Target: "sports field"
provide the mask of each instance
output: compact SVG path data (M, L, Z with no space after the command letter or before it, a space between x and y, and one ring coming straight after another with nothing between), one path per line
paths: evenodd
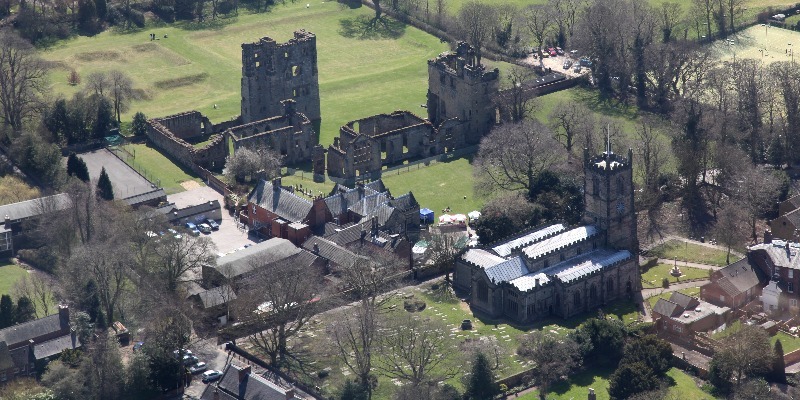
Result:
M732 43L724 40L717 41L713 46L718 58L722 61L731 61L735 58L740 59L749 58L763 61L765 65L779 61L792 61L791 55L793 47L800 47L800 32L769 26L763 26L759 24L742 31L731 37ZM795 62L800 62L800 48L798 52Z
M80 37L62 42L41 54L57 66L49 76L56 94L70 96L81 87L67 84L69 69L76 69L83 79L92 71L123 70L132 77L144 98L135 102L122 119L130 119L135 111L143 111L149 118L197 109L217 124L240 114L241 43L255 41L266 35L282 42L292 37L292 32L303 28L317 34L317 43L322 115L320 143L327 146L345 122L370 115L404 109L423 115L427 88L427 60L448 49L447 44L419 30L394 22L369 31L364 27L373 11L365 7L351 9L334 2L287 2L286 6L275 6L268 13L241 15L219 22L217 27L204 29L179 23L128 34L107 31L93 37ZM150 32L155 33L159 40L149 41Z

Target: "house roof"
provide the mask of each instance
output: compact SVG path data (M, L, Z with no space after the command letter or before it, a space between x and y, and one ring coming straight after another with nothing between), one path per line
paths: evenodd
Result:
M69 318L68 313L59 313L48 316L31 321L16 325L0 330L0 341L6 342L9 347L15 347L21 343L60 331L69 332Z
M656 303L652 309L652 313L670 317L680 314L683 310L683 308L677 304L663 298L660 298Z
M794 196L789 198L782 202L782 205L787 205L793 210L799 208L800 208L800 195L796 195Z
M499 255L503 257L507 257L515 250L539 241L555 234L563 232L566 228L564 224L555 224L542 228L534 228L526 233L521 234L495 245L492 249Z
M163 188L158 188L148 192L135 195L123 199L128 205L132 206L136 206L140 204L160 199L166 199L166 194Z
M60 354L63 351L69 349L75 349L81 347L82 345L76 334L67 334L66 335L44 342L34 345L33 350L33 354L36 360L41 360L45 358Z
M800 209L795 209L783 215L784 217L796 227L800 225Z
M682 293L676 291L672 293L669 299L672 302L679 305L684 309L689 308L698 304L699 300L695 298Z
M747 258L744 258L718 271L716 275L721 277L712 282L718 285L727 295L733 297L745 292L750 289L759 286L761 282L758 275L757 269L751 266Z
M272 238L265 241L235 252L231 254L218 258L216 266L211 266L228 278L238 276L246 273L257 267L269 265L286 259L302 251L288 240L280 238Z
M592 225L588 225L572 229L568 231L560 233L554 236L532 244L523 249L523 253L530 259L535 259L542 256L562 248L595 236L599 233L598 229Z
M206 387L201 397L202 400L212 400L216 399L225 400L231 399L236 400L287 400L287 392L294 390L285 388L254 373L246 371L246 368L233 364L229 364L223 371L223 375L216 384L211 384ZM217 393L215 397L215 390Z
M232 288L228 285L224 285L216 287L198 293L197 295L202 305L206 309L211 308L235 300L237 297Z
M317 236L312 236L304 242L302 246L304 249L337 265L343 267L347 267L352 264L356 258L362 258L366 260L366 258L358 255L345 248L340 246L334 242Z
M164 207L157 209L160 211L165 212L167 218L171 221L179 220L191 216L221 209L219 201L215 199L210 201L187 207L181 209L173 206L171 207Z
M748 247L752 251L763 251L774 265L786 268L800 269L800 244L796 243L790 243L783 240L774 239L771 243L762 243Z
M70 206L71 200L67 194L57 194L36 199L0 206L0 218L8 217L12 221L19 221L51 211L64 210Z
M337 184L329 196L324 199L334 218L346 212L365 197L379 194L385 191L382 181L377 184L372 183L366 185L349 188L343 185ZM384 189L384 190L376 190L378 189Z
M272 181L261 180L248 197L248 201L285 219L291 222L301 222L307 217L313 206L312 202L294 194L278 185L274 187Z
M5 370L11 368L13 368L15 364L7 345L5 341L0 341L0 370Z

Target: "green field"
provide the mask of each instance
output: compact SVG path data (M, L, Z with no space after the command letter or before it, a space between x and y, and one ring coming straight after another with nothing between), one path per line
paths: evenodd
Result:
M164 188L167 194L174 194L185 190L181 184L183 182L192 180L202 184L202 180L195 176L192 172L181 167L156 149L146 144L129 144L124 146L128 153L116 151L124 161L138 171L150 181Z
M648 251L648 255L664 259L676 259L679 261L686 261L710 265L723 266L727 265L726 260L727 253L725 251L696 244L673 239L659 245ZM732 255L730 260L734 261L738 258Z
M769 26L762 26L758 24L729 37L735 42L732 46L723 41L718 41L712 46L717 58L722 61L731 61L735 58L741 59L748 58L762 61L766 64L779 61L792 61L791 52L794 47L800 47L800 32ZM795 62L800 62L800 49L798 49Z
M800 338L792 336L781 331L778 331L776 335L770 337L770 343L773 347L778 339L780 339L783 349L785 355L793 351L800 349ZM741 329L741 321L736 320L724 330L716 333L712 335L712 338L719 340L736 332Z
M447 44L417 29L396 23L390 24L392 31L372 33L362 39L359 28L374 11L365 7L350 9L333 2L314 3L308 9L305 2L288 3L284 6L274 6L269 13L241 15L222 21L217 29L182 29L182 24L148 29L137 33L123 34L107 31L93 37L80 37L62 42L41 54L59 67L52 72L50 78L56 93L69 96L80 88L67 85L67 74L72 67L84 78L91 72L121 69L131 75L137 87L145 92L147 99L136 101L123 117L128 120L134 112L141 111L150 117L162 116L197 109L217 124L240 114L241 43L255 41L264 36L269 36L281 42L291 38L294 30L305 29L317 34L317 44L322 120L320 143L326 145L331 143L340 126L351 120L375 114L405 109L424 116L427 84L427 60L448 49ZM159 40L150 42L149 32L156 33Z
M598 400L604 400L609 399L608 388L609 384L608 379L613 371L605 370L588 370L573 376L569 382L561 382L553 387L547 398L556 400L586 399L590 388L594 389ZM713 399L715 398L699 388L692 377L680 369L672 368L667 373L669 385L668 398L700 400ZM538 392L534 391L515 398L522 400L539 400Z
M659 298L663 298L667 300L671 297L672 292L665 292L658 295L651 297L647 299L651 309L652 309ZM678 290L678 292L688 295L688 296L699 297L700 291L700 286Z
M2 259L0 262L0 295L6 294L11 295L14 297L12 293L14 284L20 279L29 273L24 269L6 259Z
M709 276L709 271L704 269L689 267L678 265L684 276L677 278L669 274L674 265L664 264L659 264L646 270L642 272L642 283L644 288L660 288L663 278L668 278L671 283L676 283L682 281L693 279L707 279Z

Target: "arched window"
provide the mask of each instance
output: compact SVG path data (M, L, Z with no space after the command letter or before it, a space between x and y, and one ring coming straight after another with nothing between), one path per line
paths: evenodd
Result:
M597 298L597 294L596 287L593 283L590 287L590 302L593 303L595 302Z
M581 297L580 292L581 291L577 290L573 293L573 302L575 307L580 307L581 303Z
M607 290L609 293L613 293L614 289L613 279L612 278L608 278L607 283Z
M619 195L624 195L625 193L625 186L622 177L618 177L617 182L617 191Z
M592 178L593 190L593 195L599 195L600 191L600 183L599 178L595 176L595 177Z
M485 281L482 280L478 282L477 292L478 298L478 299L483 302L488 302L488 287Z

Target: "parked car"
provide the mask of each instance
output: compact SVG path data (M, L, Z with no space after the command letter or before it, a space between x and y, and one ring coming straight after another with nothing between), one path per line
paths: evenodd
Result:
M555 48L557 54L560 55L564 55L564 50L562 48L558 47L556 47L556 50Z
M174 351L173 350L173 355L176 359L181 357L181 355L182 353L184 357L185 356L189 355L189 356L193 355L193 352L191 350L185 349L179 349Z
M549 57L549 53L544 49L543 48L540 54L540 57L543 58L547 58Z
M199 359L193 355L186 355L183 357L182 364L186 366L193 365L199 362Z
M557 52L556 52L555 48L551 47L549 49L548 47L548 52L551 57L553 57L557 56Z
M592 63L589 59L584 57L580 59L580 65L584 67L591 67Z
M214 220L209 218L209 219L206 220L206 223L214 230L219 230L219 223L218 223Z
M575 66L573 70L576 74L577 73L581 72L582 68L581 68L580 64L575 64Z
M203 383L207 383L212 382L218 379L222 376L222 372L220 371L215 370L211 370L203 373L202 377L202 381Z
M205 234L210 234L212 230L212 229L209 225L205 223L200 223L202 224L197 225L197 229L201 232Z
M188 221L185 225L185 226L190 233L195 236L199 236L200 234L200 230L198 229L196 224L189 222Z
M182 237L182 235L178 233L175 229L169 228L168 231L171 234L177 239L181 239Z
M196 374L204 371L208 368L205 362L198 362L189 368L190 373L192 374Z
M135 343L132 349L135 352L139 350L143 346L144 342L140 342L142 341Z
M563 65L563 69L568 70L572 65L572 61L568 60L566 60Z

